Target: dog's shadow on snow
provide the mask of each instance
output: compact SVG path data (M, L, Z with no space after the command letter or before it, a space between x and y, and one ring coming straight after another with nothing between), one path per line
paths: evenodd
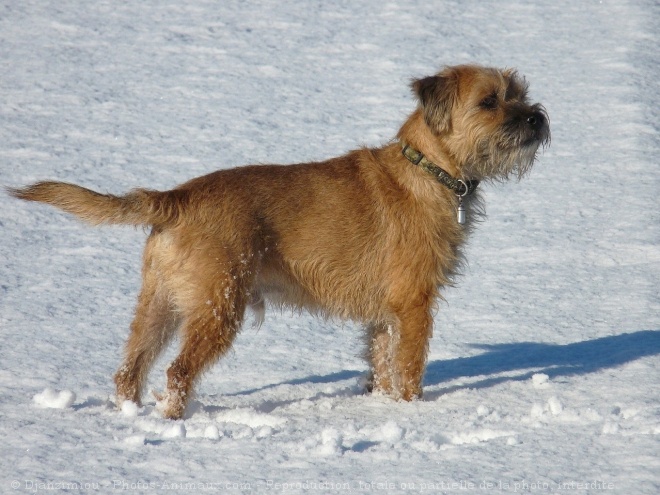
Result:
M646 330L617 335L563 345L528 342L507 344L481 345L471 346L486 351L481 354L470 357L433 361L428 364L424 382L424 386L436 386L456 379L474 377L484 377L478 381L430 391L424 395L426 400L434 400L439 396L456 390L468 388L475 389L491 387L507 381L518 381L527 380L537 373L544 373L550 378L591 373L603 369L616 367L643 357L660 354L660 330ZM504 373L510 373L504 376L496 376Z
M316 375L284 381L283 382L273 383L260 387L233 393L223 394L227 396L240 396L249 395L266 390L275 388L284 385L322 384L329 384L361 377L366 373L354 370L345 370L325 375ZM351 387L332 393L320 393L316 394L316 398L342 395L351 395L351 390L356 387ZM289 402L296 402L299 400L296 399Z
M660 330L645 330L563 345L530 342L487 345L479 344L471 347L483 350L483 353L475 356L445 360L429 361L424 380L424 387L440 386L444 383L463 378L481 377L481 380L425 391L424 400L436 400L439 396L461 389L475 389L491 387L507 381L521 381L529 379L536 373L544 373L550 378L591 373L603 369L616 367L643 357L660 354ZM362 377L367 373L353 370L346 370L323 376L310 376L273 384L229 395L248 395L282 385L317 384L332 383ZM359 387L351 387L352 393L359 393ZM343 390L347 395L351 395L351 391Z

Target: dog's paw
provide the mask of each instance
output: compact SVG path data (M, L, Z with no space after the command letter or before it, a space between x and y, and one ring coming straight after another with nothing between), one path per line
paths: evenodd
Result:
M185 411L185 402L180 394L169 391L163 394L161 393L153 392L153 394L156 399L156 410L160 412L165 419L171 419L176 420L182 418Z

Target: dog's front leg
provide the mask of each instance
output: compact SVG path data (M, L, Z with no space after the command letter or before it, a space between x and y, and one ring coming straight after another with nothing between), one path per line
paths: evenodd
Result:
M399 391L395 391L395 395L399 395L401 399L408 401L422 397L422 383L432 330L432 319L429 305L425 304L398 313L398 339L394 361L394 367L397 371L397 375L393 381Z
M409 401L422 396L422 382L428 350L429 341L432 331L432 321L429 306L425 304L403 311L399 311L395 323L374 323L369 326L369 337L368 357L371 367L371 372L367 389L376 393L381 393L397 400L401 399Z
M389 396L395 396L394 391L399 389L398 382L394 384L397 374L393 366L398 345L398 330L394 325L383 323L372 323L368 328L368 345L367 358L371 367L370 374L368 378L367 391L382 394Z

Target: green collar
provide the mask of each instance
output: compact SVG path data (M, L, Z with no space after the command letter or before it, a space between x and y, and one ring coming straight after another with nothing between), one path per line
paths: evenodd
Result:
M480 180L467 180L457 179L453 177L447 172L429 160L420 152L401 141L403 155L412 163L420 167L435 177L435 179L460 197L470 196L475 191L479 184Z

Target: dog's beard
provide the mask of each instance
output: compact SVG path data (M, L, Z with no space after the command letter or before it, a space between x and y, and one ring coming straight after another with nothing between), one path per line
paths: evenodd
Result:
M484 180L506 180L512 177L521 179L529 173L537 157L539 150L548 147L550 140L549 127L545 126L539 130L535 131L525 130L513 130L513 132L504 132L500 140L486 139L481 141L474 156L468 159L462 170L462 174L465 178Z
M485 143L481 148L479 153L463 167L462 174L466 178L482 180L507 180L513 176L520 179L529 173L536 159L540 143L536 142L517 147L514 149L505 149Z

